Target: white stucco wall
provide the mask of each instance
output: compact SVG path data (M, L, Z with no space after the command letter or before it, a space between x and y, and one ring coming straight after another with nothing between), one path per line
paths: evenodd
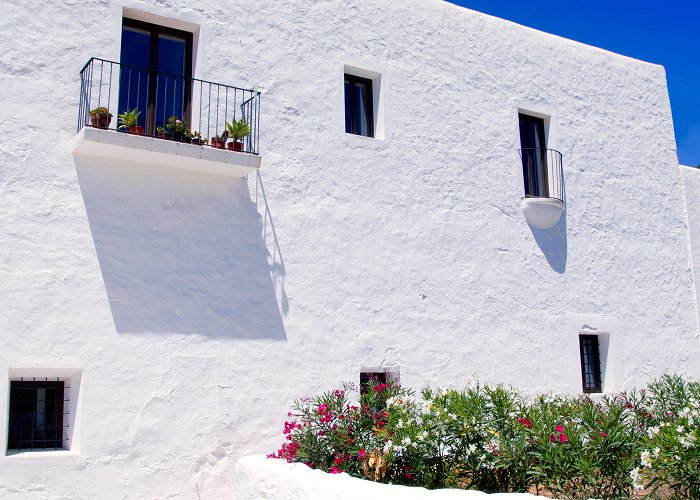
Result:
M289 464L281 460L267 459L263 456L249 456L241 458L236 464L234 492L237 498L245 498L261 500L302 500L315 498L327 500L386 499L406 500L439 499L468 500L472 499L493 500L503 500L534 499L539 497L526 493L513 493L487 494L479 491L450 489L430 490L422 488L377 483L352 477L344 473L335 475L312 469L303 464Z
M356 380L362 367L398 369L403 385L462 384L475 373L483 380L513 384L529 391L581 391L577 333L598 331L610 340L605 390L627 389L669 369L700 377L697 317L685 212L664 69L436 1L280 2L270 0L234 7L210 0L183 2L107 0L4 5L0 23L0 42L15 49L0 54L1 109L0 186L2 193L0 400L6 401L10 375L33 364L37 377L63 369L80 378L75 434L70 451L0 456L0 498L228 498L232 489L234 463L242 455L273 451L281 440L280 427L292 399ZM78 71L92 55L118 61L124 7L196 25L195 75L217 82L262 88L261 176L242 180L132 162L105 161L72 155L79 94ZM551 231L531 230L519 209L523 189L517 115L519 109L550 116L547 145L563 153L567 195L566 217ZM384 140L358 137L343 133L342 71L346 65L381 74ZM7 413L0 411L0 442L6 442ZM685 194L699 192L686 175Z

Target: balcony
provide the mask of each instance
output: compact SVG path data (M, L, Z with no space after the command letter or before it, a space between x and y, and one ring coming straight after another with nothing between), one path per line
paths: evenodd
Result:
M213 174L240 177L257 170L260 166L259 141L260 93L254 89L245 89L128 65L92 57L81 71L80 101L77 132L73 145L73 153L99 157L154 164Z
M521 204L525 218L530 225L542 229L547 229L553 227L559 222L565 206L565 192L562 162L562 154L558 151L552 149L536 148L527 148L518 150L522 161L525 195L522 199Z

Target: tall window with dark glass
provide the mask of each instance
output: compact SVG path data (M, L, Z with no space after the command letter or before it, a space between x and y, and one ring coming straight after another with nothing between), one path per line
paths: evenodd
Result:
M524 114L519 114L519 124L521 148L521 155L523 171L525 197L549 197L549 184L547 176L547 156L544 119Z
M174 116L184 120L189 119L191 108L192 34L187 32L130 19L124 17L122 33L120 86L119 93L119 113L136 109L140 111L138 125L144 127L147 134L152 135L157 127L164 127L169 117Z
M345 131L352 134L370 137L374 137L374 116L373 103L372 80L345 73L344 78L345 110Z

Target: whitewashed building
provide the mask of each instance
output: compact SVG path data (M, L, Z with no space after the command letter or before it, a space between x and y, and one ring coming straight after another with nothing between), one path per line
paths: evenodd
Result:
M435 0L315 1L232 3L216 1L107 0L83 2L4 2L0 19L0 109L1 264L0 425L0 498L229 498L233 465L239 456L273 451L281 440L280 427L292 399L360 379L360 373L387 373L408 386L466 383L473 375L532 391L609 392L638 386L667 370L700 377L696 264L700 262L700 172L678 165L664 69ZM232 119L251 129L238 152L211 147ZM184 120L210 144L177 142L181 130L165 127L170 115ZM135 109L134 133L118 129L117 115ZM102 106L113 115L107 126L95 110Z

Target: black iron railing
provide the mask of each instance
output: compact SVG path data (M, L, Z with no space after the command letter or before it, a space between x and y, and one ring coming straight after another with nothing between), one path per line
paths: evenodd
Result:
M221 148L225 147L248 153L259 154L260 93L255 89L246 89L114 62L92 57L80 72L81 82L78 131L87 126L108 129ZM239 138L227 132L227 123L238 132Z
M552 149L536 148L525 148L519 150L522 162L525 194L526 197L552 198L565 202L565 191L562 162L562 154L558 151Z

